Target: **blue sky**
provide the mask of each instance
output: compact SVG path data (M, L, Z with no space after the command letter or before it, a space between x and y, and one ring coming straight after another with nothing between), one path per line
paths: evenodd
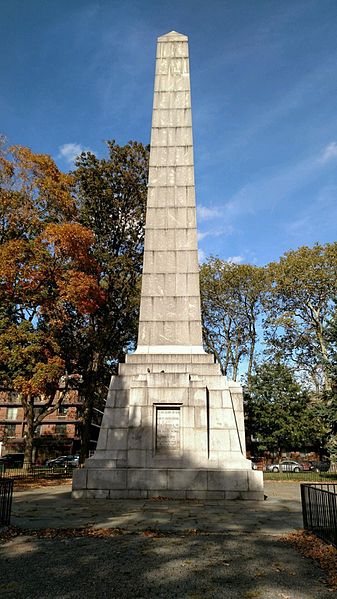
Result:
M200 257L213 254L225 259L262 265L279 257L288 249L336 240L337 203L337 0L94 0L0 0L0 82L0 128L10 143L30 146L35 152L50 153L63 170L69 170L74 149L90 149L101 156L105 153L104 140L114 139L121 145L132 139L148 143L150 134L156 37L174 29L189 36Z

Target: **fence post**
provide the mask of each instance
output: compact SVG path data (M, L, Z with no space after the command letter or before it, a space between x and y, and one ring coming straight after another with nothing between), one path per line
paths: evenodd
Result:
M13 479L5 478L0 478L0 524L9 525L10 521L11 513L12 500L13 490Z
M303 525L304 529L307 530L308 528L307 508L306 503L306 485L302 483L300 484L301 500L302 507Z

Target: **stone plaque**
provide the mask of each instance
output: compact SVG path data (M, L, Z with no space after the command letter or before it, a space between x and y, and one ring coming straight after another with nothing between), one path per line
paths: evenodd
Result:
M180 450L180 408L165 408L158 407L156 411L156 451L175 451Z

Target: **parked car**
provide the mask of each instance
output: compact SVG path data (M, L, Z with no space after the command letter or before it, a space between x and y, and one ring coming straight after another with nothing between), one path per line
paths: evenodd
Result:
M316 472L327 472L330 468L330 462L328 461L311 461L310 464L310 468Z
M79 455L69 455L65 456L60 456L56 458L49 460L46 461L46 466L51 467L78 467L79 465Z
M23 467L24 459L24 453L8 453L10 454L6 454L0 458L0 464L1 464L7 468L21 468Z
M304 470L303 465L298 462L294 460L282 460L281 462L272 464L268 464L266 467L266 471L273 472L299 472Z

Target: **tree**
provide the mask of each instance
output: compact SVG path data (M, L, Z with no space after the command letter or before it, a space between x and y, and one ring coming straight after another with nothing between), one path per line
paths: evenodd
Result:
M76 206L72 191L73 178L60 172L49 156L33 154L28 148L11 147L6 154L2 153L0 163L0 204L1 226L0 263L0 382L13 388L18 392L22 402L26 423L25 460L31 464L34 432L46 415L56 410L62 401L67 385L61 393L59 387L60 377L66 374L66 355L62 346L63 332L74 317L86 317L97 310L104 299L104 291L99 287L97 264L89 252L94 242L94 235L81 224L68 221L76 215ZM67 377L75 381L79 374L69 371Z
M304 246L285 253L279 261L268 265L268 270L272 283L271 289L264 306L267 313L266 328L267 340L271 354L276 358L289 361L313 383L318 393L323 388L329 389L331 385L329 374L326 366L327 362L327 345L324 332L329 321L334 307L337 288L337 243L322 245L317 244L312 248Z
M258 452L267 450L281 455L282 451L297 450L313 446L321 447L322 438L326 431L323 422L316 417L308 393L302 390L288 366L280 363L271 363L265 362L258 367L253 375L245 397L245 410L247 421L247 428L255 441Z
M134 346L137 332L140 292L140 278L142 266L145 212L147 189L149 149L136 142L130 142L124 146L119 146L113 141L107 142L109 157L100 159L90 152L84 153L78 158L74 175L76 183L76 195L79 213L78 218L80 223L91 230L95 236L95 243L92 249L94 258L99 266L99 284L105 295L105 300L96 311L91 313L89 318L73 321L64 340L69 347L68 339L72 340L73 354L71 358L76 364L83 377L81 393L85 400L82 457L88 454L90 435L90 426L96 401L105 398L111 374L115 371L118 361L122 360L126 351Z
M327 429L326 448L330 455L332 461L337 461L337 312L335 311L332 318L325 331L325 339L327 346L327 357L326 368L329 375L330 384L330 389L324 391L321 395L315 406L318 417L322 419Z
M221 366L223 374L228 375L236 381L240 363L244 357L248 358L248 381L250 378L254 362L258 334L257 325L261 310L261 302L267 283L264 269L248 264L236 264L223 261L218 258L210 258L208 262L202 265L200 272L204 341L206 346L217 358Z

